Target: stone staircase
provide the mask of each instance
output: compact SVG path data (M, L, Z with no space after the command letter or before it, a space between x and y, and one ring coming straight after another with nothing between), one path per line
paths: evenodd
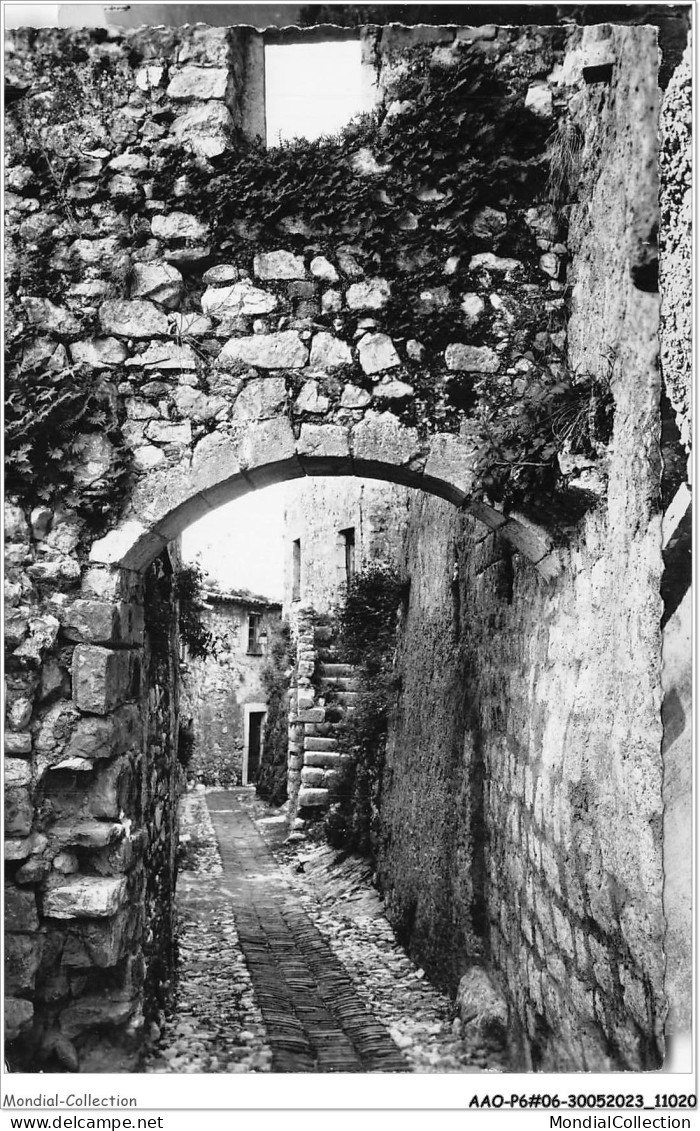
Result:
M349 756L339 752L338 732L355 707L360 695L360 678L356 669L350 665L340 662L329 618L309 612L299 622L297 662L297 686L292 691L290 719L289 770L290 798L296 797L295 809L326 809L334 798L341 783L343 765L350 761Z

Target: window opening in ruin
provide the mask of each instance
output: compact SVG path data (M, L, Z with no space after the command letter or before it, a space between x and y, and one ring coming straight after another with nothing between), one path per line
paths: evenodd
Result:
M257 613L250 613L248 616L248 645L247 650L248 654L258 655L262 655L262 646L260 636L260 632L262 615Z
M356 544L355 531L355 527L350 527L340 531L339 533L342 540L344 551L344 562L346 581L347 585L349 585L355 573L355 548Z
M297 138L315 140L325 135L335 135L347 125L349 121L363 110L360 42L358 37L337 42L331 41L298 43L265 44L265 101L266 135L268 146L277 146Z
M292 544L293 556L292 601L299 601L301 596L301 543L300 539L295 539Z

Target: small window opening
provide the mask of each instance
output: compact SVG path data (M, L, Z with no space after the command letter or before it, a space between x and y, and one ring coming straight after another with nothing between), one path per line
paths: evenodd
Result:
M347 585L349 585L355 573L355 549L356 543L354 526L340 531L340 537L342 541L344 550L344 562L346 581Z
M262 646L260 638L261 614L253 613L248 614L248 654L258 655L262 655Z
M294 139L316 140L322 136L338 134L363 108L361 50L359 39L305 43L265 44L265 109L267 146L277 146Z
M293 540L292 548L293 557L292 600L299 601L301 597L301 539Z

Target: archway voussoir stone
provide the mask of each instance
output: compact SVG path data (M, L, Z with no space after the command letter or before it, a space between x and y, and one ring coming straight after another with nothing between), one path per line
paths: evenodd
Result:
M414 469L406 467L425 453L416 429L405 425L391 412L378 413L370 410L361 421L351 429L350 442L354 474L374 476L381 479L393 479L413 485L420 485L420 476Z
M352 461L350 451L350 437L349 430L339 425L321 424L303 424L297 444L297 453L302 467L307 474L352 474Z
M240 457L241 467L246 473L263 466L296 459L296 441L291 424L286 417L278 418L255 422L247 426L243 435L240 447Z
M423 487L460 506L473 490L475 482L474 465L474 449L470 441L458 435L450 433L438 433L431 437L428 457L423 476Z
M172 510L155 524L154 531L168 543L177 538L184 529L210 512L216 505L200 494L196 494ZM234 490L227 498L235 498L237 494L243 494L250 488L243 478L239 476L240 488L238 492Z
M536 564L543 560L553 548L553 541L543 528L519 514L510 516L500 532L513 545L525 556L531 561Z
M506 524L507 520L503 513L499 511L491 505L484 502L470 502L468 508L469 512L480 522L484 525L491 531L496 531Z
M165 541L138 520L133 519L126 521L103 537L92 544L89 556L91 562L109 565L121 565L128 569L138 571L145 567L166 545Z

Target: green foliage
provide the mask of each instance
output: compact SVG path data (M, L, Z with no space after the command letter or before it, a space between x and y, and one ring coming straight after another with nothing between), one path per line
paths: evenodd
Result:
M287 800L288 713L289 674L292 662L290 648L289 627L285 624L269 631L267 656L261 675L267 706L267 710L261 758L256 785L257 794L274 805L281 805Z
M502 502L506 508L518 507L527 509L534 499L543 501L563 491L563 478L557 457L564 452L594 457L599 447L608 442L612 433L614 403L608 380L583 375L575 385L566 377L554 375L543 365L538 371L516 381L515 388L485 381L478 391L478 412L474 421L475 436L478 441L478 456L475 468L478 496L486 492L492 502Z
M165 666L167 679L167 666L174 654L176 639L176 608L173 593L173 573L168 555L164 553L151 564L146 573L145 580L144 618L146 637L149 647L151 664L156 667Z
M346 718L338 734L340 751L351 757L343 772L336 800L325 818L326 837L332 846L372 856L376 843L377 825L391 701L395 690L393 663L398 611L407 594L407 585L392 566L374 562L352 579L346 598L337 611L335 632L341 659L356 666L361 678L361 695L354 712Z
M182 566L173 572L165 559L157 559L146 574L145 623L152 656L161 661L167 661L176 647L176 629L181 643L186 646L191 656L202 659L210 654L214 644L213 637L202 620L204 604L202 595L203 573L198 565Z
M176 179L186 173L189 184L188 207L212 222L216 251L244 264L250 253L247 241L254 238L256 247L279 248L280 224L293 220L300 233L284 234L285 243L302 251L312 236L319 251L333 251L344 237L368 274L382 274L392 280L392 300L382 316L387 332L398 339L417 336L435 350L453 341L473 341L459 310L470 254L493 248L493 241L476 238L470 229L474 211L487 204L530 202L535 189L544 187L545 173L542 161L547 130L538 117L522 107L522 100L498 78L491 62L479 51L467 47L450 68L432 64L429 51L420 53L395 93L407 106L399 116L366 115L352 122L339 137L296 142L269 149L260 143L243 142L214 161L215 176L184 150L173 148L156 173L153 192L168 199ZM425 310L421 294L435 284L446 288L451 301L444 311ZM361 153L368 147L382 168L381 177L361 172ZM449 256L459 258L453 275L443 273ZM426 386L435 400L437 381L427 375ZM520 237L535 255L530 235L523 226Z
M494 347L500 343L487 316L468 327L460 305L465 291L477 291L487 302L492 286L469 273L470 257L484 250L515 257L524 264L525 278L499 278L498 296L518 303L517 355L538 361L535 339L549 317L535 240L521 215L537 199L564 200L573 191L581 144L580 134L568 123L548 135L548 124L524 107L517 66L510 86L483 50L465 45L449 67L433 60L431 46L417 50L391 95L402 111L389 116L384 108L355 120L338 136L271 147L238 138L231 149L207 163L179 145L161 145L153 156L152 196L171 201L177 180L188 178L187 210L204 218L212 227L212 256L249 270L251 251L283 247L333 256L345 242L367 276L384 276L391 284L391 299L382 313L382 326L405 356L405 341L416 338L425 348L423 356L404 357L405 378L415 391L409 397L376 402L413 428L457 432L466 420L481 445L474 493L524 508L563 489L558 460L568 415L579 420L586 396L598 405L587 417L608 426L611 398L593 384L543 362L528 381L445 373L442 351L451 342ZM12 106L10 115L25 139L24 161L35 171L38 200L74 223L70 184L80 179L85 153L108 136L120 98L127 59L95 57L78 44L77 55L57 63L46 59L48 82L40 97ZM17 261L13 288L59 299L70 278L70 265L53 266L50 235L37 239ZM65 487L71 458L62 461L63 438L73 436L69 402L59 396L55 411L58 425L46 470ZM316 314L315 323L352 342L357 321L346 312ZM486 205L508 213L505 231L474 233L474 215ZM129 221L133 233L151 231L140 202L128 201ZM40 442L38 461L21 443L13 464L31 474L48 445ZM90 202L108 200L108 171L102 170ZM117 294L128 290L128 272L110 280ZM380 173L366 172L367 152L377 162ZM76 412L87 412L86 401L74 400ZM109 207L127 208L127 202L111 199ZM526 298L523 282L536 284ZM439 290L438 301L424 297Z
M54 370L40 365L24 368L8 364L6 369L5 456L6 488L27 506L62 503L75 508L93 535L105 529L120 508L130 473L131 455L123 445L120 427L109 389L98 382L90 371L75 366ZM75 482L84 464L83 449L85 438L96 435L106 438L112 445L112 461L104 473L92 481Z
M180 721L178 729L178 760L183 769L187 771L194 755L195 743L195 737L193 723Z
M178 624L181 642L185 645L190 656L194 658L205 658L211 653L214 646L214 635L208 630L202 618L202 614L204 607L203 592L204 576L201 567L197 564L180 567L174 575L173 595L178 604Z
M344 600L336 612L336 633L344 659L349 664L371 666L377 661L381 664L394 645L396 626L396 613L407 592L406 583L392 566L381 562L373 562L353 576L348 586Z
M548 141L547 152L549 169L547 184L547 190L550 201L557 209L561 209L575 198L580 176L584 144L584 138L580 127L564 117L554 129Z

